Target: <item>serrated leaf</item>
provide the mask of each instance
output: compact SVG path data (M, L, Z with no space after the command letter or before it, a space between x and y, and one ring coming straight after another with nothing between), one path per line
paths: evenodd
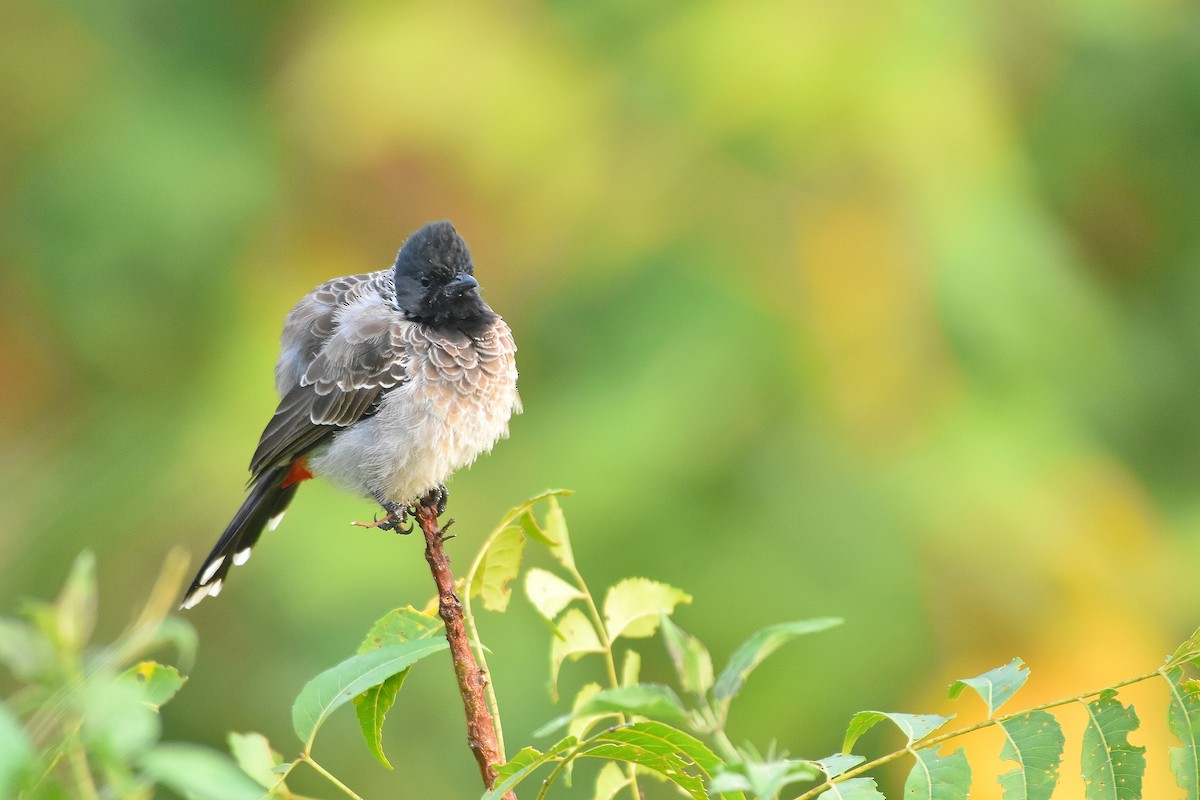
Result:
M534 567L527 572L524 585L526 595L535 608L543 618L552 623L563 609L576 599L583 599L586 595L577 588L549 571Z
M1049 800L1058 780L1058 772L1065 740L1060 725L1050 713L1045 711L1033 711L999 723L1006 736L1000 759L1017 762L1018 767L998 776L1004 800Z
M967 685L975 690L987 705L989 718L1024 685L1029 675L1028 669L1024 669L1022 659L1015 658L1008 664L975 677L958 680L949 687L949 698L956 699Z
M489 540L489 544L482 555L482 561L472 581L471 596L481 598L485 609L500 612L505 611L511 598L511 583L519 574L526 538L520 526L510 525L502 530Z
M228 757L207 748L183 744L166 744L159 746L145 754L139 761L139 765L146 774L157 782L168 787L181 796L190 800L261 800L264 789L244 773Z
M672 621L670 617L664 615L660 624L665 645L683 690L702 698L713 685L714 677L712 661L710 653L700 640L683 630Z
M602 767L597 776L591 800L611 800L630 785L630 779L616 762L609 762Z
M961 748L946 756L939 755L935 747L912 751L916 761L905 783L904 796L905 800L966 800L969 794L971 783L971 770L963 748Z
M0 702L0 797L17 797L16 789L23 775L30 766L33 759L33 749L29 739L18 719L4 704Z
M1170 702L1168 710L1168 728L1185 746L1169 748L1170 766L1179 787L1185 790L1186 800L1200 800L1200 682L1186 678L1182 668L1174 667L1162 672L1170 687Z
M157 710L174 696L188 679L181 675L176 668L151 661L144 661L126 671L126 674L140 686L144 694L145 702Z
M369 652L387 646L437 637L444 633L444 624L435 614L419 611L411 606L395 609L376 621L358 649L359 653ZM404 669L375 686L369 688L354 698L355 712L365 741L372 755L388 769L393 769L382 748L382 728L387 713L391 708L410 671L411 667Z
M888 719L906 735L909 746L946 724L953 716L927 715L917 715L871 711L861 711L854 716L848 726L842 748L843 753L850 753L858 738L883 719Z
M547 764L560 760L563 754L578 745L575 737L566 737L553 745L543 753L531 747L525 747L514 757L498 768L493 788L483 794L481 800L501 800L503 796L536 770Z
M513 507L504 515L496 530L504 528L517 523L524 516L531 513L532 508L544 500L549 500L553 503L557 503L557 497L573 495L575 491L566 489L549 489L533 496Z
M265 736L257 733L240 734L232 732L228 736L228 742L231 753L238 766L261 787L269 789L279 784L284 789L276 770L282 762L280 754L273 750Z
M868 777L857 777L832 784L830 788L818 795L817 800L886 800L885 796L879 792L875 780Z
M558 625L560 635L552 639L550 656L551 660L551 689L553 697L557 701L557 679L562 664L568 659L575 660L588 653L597 653L604 652L604 648L591 622L583 612L577 608L570 608L565 612Z
M1107 690L1094 700L1086 704L1088 711L1088 723L1084 733L1082 761L1086 800L1135 800L1141 797L1142 778L1145 770L1145 747L1131 745L1126 737L1140 725L1132 706L1123 706L1117 699L1115 690Z
M55 637L61 648L68 653L80 653L92 634L96 619L97 594L95 576L95 555L90 551L85 550L76 557L64 586L54 604Z
M579 752L579 756L611 759L635 764L640 768L655 772L669 780L696 800L709 800L703 783L723 764L706 746L690 735L663 723L648 721L619 726L592 736Z
M644 578L628 578L617 583L607 591L603 605L603 614L610 643L623 636L627 638L643 638L651 636L657 631L661 618L670 615L679 603L691 603L692 597L681 590L663 583Z
M385 647L378 650L355 655L314 678L303 689L293 705L292 713L294 730L307 750L311 749L313 738L319 728L333 711L370 687L377 685L423 658L448 647L447 641L438 639L424 639Z
M727 704L741 689L748 675L767 657L785 643L799 636L826 630L842 623L840 618L816 618L807 620L776 624L761 629L750 636L733 654L714 684L713 694L718 703Z

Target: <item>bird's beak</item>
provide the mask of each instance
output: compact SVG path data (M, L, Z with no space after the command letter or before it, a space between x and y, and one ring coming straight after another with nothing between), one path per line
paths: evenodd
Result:
M474 277L465 273L459 273L452 282L446 285L445 292L451 296L458 296L478 287L478 283Z

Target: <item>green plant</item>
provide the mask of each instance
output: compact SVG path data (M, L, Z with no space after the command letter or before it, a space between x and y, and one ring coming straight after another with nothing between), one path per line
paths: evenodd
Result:
M548 624L550 693L557 698L559 674L565 663L591 659L603 676L569 697L570 711L547 722L534 736L555 738L539 748L526 746L497 768L483 800L511 797L517 788L541 800L571 776L581 759L600 763L591 792L595 800L663 791L691 798L826 800L880 800L883 796L868 772L904 757L912 759L903 797L931 800L963 800L969 793L973 774L963 749L941 754L940 745L986 728L999 727L1005 738L1001 756L1016 766L998 777L1005 800L1047 800L1056 786L1066 737L1050 710L1073 703L1087 710L1082 761L1087 800L1133 800L1140 797L1146 749L1128 742L1139 723L1134 710L1117 699L1119 688L1159 678L1166 689L1169 728L1183 745L1170 751L1171 768L1187 800L1200 800L1200 684L1187 674L1200 660L1200 630L1186 641L1156 670L1092 691L1008 714L998 714L1030 675L1019 660L951 685L950 700L969 689L984 701L988 717L976 724L941 734L951 716L864 711L851 718L840 753L817 759L789 758L786 753L731 742L725 730L731 704L757 665L787 642L841 624L826 617L767 626L751 635L717 671L708 648L674 621L674 613L693 599L680 589L640 576L618 581L597 598L576 565L557 492L546 492L512 509L485 541L457 590L474 657L486 670L486 653L478 634L474 600L491 613L508 611L518 578L533 609ZM196 644L190 626L166 615L182 578L181 558L171 557L145 608L116 643L87 649L96 603L91 556L81 556L55 604L28 604L22 619L0 619L0 661L24 684L0 709L0 797L55 798L148 797L156 784L194 798L296 798L285 781L300 764L317 771L345 796L362 799L349 785L313 760L312 749L324 722L342 705L354 704L366 745L383 766L392 768L383 746L383 723L414 664L447 648L443 617L406 605L378 619L354 655L308 682L292 706L293 727L303 749L286 762L260 734L230 735L232 758L204 748L160 743L156 712L187 680L173 667L141 659L146 652L171 643L186 664ZM904 747L870 761L851 753L862 735L885 720L905 735ZM641 682L641 645L657 637L673 665L676 686ZM528 543L541 545L550 559L547 567L525 565ZM490 684L487 693L501 754L504 749L500 710Z

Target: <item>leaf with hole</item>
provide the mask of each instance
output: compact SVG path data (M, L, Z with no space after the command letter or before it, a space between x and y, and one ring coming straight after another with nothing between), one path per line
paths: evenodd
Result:
M151 661L144 661L128 670L125 674L141 687L146 703L156 710L172 698L187 680L176 668Z
M1049 800L1058 780L1058 771L1065 741L1060 725L1050 713L1039 709L999 723L1006 737L1000 759L1017 762L1017 767L998 776L1005 800Z
M1123 706L1116 698L1116 690L1109 689L1087 704L1088 722L1084 732L1082 761L1086 800L1135 800L1141 797L1142 778L1145 770L1145 747L1130 745L1127 735L1138 728L1139 721L1132 707Z
M370 687L376 686L425 657L449 647L445 639L423 639L402 644L392 645L376 650L356 655L320 674L305 686L293 705L292 713L294 730L307 751L311 749L314 736L319 728L333 711Z
M966 800L969 794L971 783L971 770L963 748L959 749L948 755L939 755L936 748L927 748L913 751L915 762L905 783L904 794L905 800Z
M1183 747L1169 747L1170 766L1179 787L1185 790L1186 800L1200 800L1200 682L1186 678L1182 668L1174 667L1161 672L1170 687L1170 703L1168 709L1168 729L1182 742Z
M976 691L987 705L989 718L1024 685L1029 675L1028 669L1023 668L1023 663L1020 658L1015 658L1008 664L975 677L958 680L949 687L949 698L956 699L965 687L969 687Z

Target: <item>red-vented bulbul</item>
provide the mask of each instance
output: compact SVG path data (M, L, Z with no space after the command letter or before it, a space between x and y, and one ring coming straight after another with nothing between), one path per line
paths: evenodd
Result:
M378 501L389 513L381 527L402 526L408 506L434 489L444 491L443 481L507 434L510 416L520 412L514 342L508 325L481 299L468 247L449 221L428 224L407 238L391 269L334 279L315 288L294 307L285 320L275 382L282 400L260 439L252 462L249 494L202 565L185 596L182 608L191 608L207 596L219 594L230 567L245 563L264 528L276 527L301 482L315 476Z

